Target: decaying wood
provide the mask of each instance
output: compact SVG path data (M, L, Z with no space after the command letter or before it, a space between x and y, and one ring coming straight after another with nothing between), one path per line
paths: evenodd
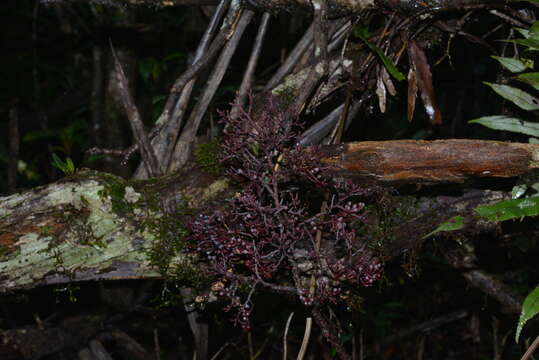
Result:
M80 172L71 178L22 193L0 198L0 291L77 281L153 278L162 276L150 263L149 252L159 240L159 229L151 225L161 220L163 216L161 201L171 203L176 199L191 198L189 206L197 209L227 189L227 179L217 179L196 169L188 169L185 174L167 177L145 183L129 183L115 176L86 171ZM180 256L173 261L185 267L185 259Z
M357 179L389 184L400 183L414 183L421 184L451 182L459 183L470 178L485 178L496 177L505 178L518 176L539 167L539 145L533 144L514 143L458 139L429 141L407 140L361 142L345 144L339 148L331 147L324 148L328 157L325 161L336 166L340 175Z

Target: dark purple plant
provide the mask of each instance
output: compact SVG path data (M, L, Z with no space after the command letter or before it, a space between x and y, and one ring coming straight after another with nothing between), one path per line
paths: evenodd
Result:
M365 220L364 204L358 200L366 193L353 183L335 181L329 175L330 166L320 162L321 157L316 148L304 148L296 145L300 123L269 101L263 110L254 115L251 108L240 110L239 117L233 118L228 112L221 115L226 125L220 158L228 167L227 173L241 184L242 188L223 210L197 216L189 223L190 239L200 257L207 259L211 272L219 278L212 288L213 292L230 300L227 310L234 308L238 311L237 321L244 327L249 327L249 316L253 308L252 293L257 286L296 293L305 305L321 304L340 301L346 287L357 285L368 286L381 277L382 264L366 251L365 244L357 239L354 225ZM245 301L241 301L239 289L247 284L251 290Z

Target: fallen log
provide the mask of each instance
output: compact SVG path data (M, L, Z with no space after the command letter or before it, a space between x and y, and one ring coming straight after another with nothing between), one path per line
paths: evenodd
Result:
M152 278L164 276L156 267L151 251L164 244L163 233L172 238L177 235L174 227L164 231L160 226L171 226L165 222L164 202L178 199L177 204L193 209L210 209L220 205L234 190L225 178L209 174L194 165L180 173L146 181L127 181L108 174L84 171L52 184L9 196L0 198L0 291L77 281ZM354 143L324 148L324 161L335 166L337 176L384 185L425 183L429 184L458 182L477 177L516 177L536 168L539 145L469 140L449 140L427 141L400 140L396 141ZM388 245L387 256L394 256L409 248L415 247L432 228L425 225L424 216L442 221L474 206L499 200L506 196L500 192L485 192L471 197L453 198L450 202L458 202L459 206L446 206L447 197L425 199L433 205L421 206L411 221L395 228L396 233L408 233L402 229L414 229L415 236L395 237L396 241ZM184 256L176 254L170 261L169 271L191 265ZM436 218L423 209L437 209ZM181 221L176 219L177 232L181 230Z

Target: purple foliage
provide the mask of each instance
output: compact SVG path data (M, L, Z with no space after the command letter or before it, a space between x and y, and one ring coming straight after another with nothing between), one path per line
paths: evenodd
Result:
M296 284L292 288L306 306L339 301L344 289L351 285L369 286L381 277L382 264L365 250L365 245L356 238L356 230L352 224L365 221L364 204L358 201L366 193L353 183L333 181L327 174L330 167L320 162L320 156L316 148L303 148L295 145L300 124L269 101L261 113L253 114L251 108L241 109L238 118L232 118L228 112L221 115L226 124L220 158L228 167L227 173L241 184L242 188L223 210L197 216L189 224L190 238L199 256L206 259L213 274L219 277L215 293L231 300L226 310L234 308L238 311L237 321L247 329L253 305L251 296L256 286L263 286L279 290L284 282ZM242 302L238 290L242 284L252 288L246 300Z

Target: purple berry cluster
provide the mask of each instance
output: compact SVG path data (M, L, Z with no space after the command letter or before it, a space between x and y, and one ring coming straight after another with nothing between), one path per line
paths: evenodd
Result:
M188 225L190 233L189 237L197 254L209 264L210 271L218 278L219 288L214 293L229 299L230 304L225 310L236 309L238 315L236 320L246 329L249 325L249 316L254 306L251 296L256 287L265 287L278 291L294 292L306 306L339 301L347 287L357 285L369 286L381 277L382 264L366 250L366 245L356 237L357 226L365 221L364 205L360 200L367 194L360 187L348 182L337 181L328 176L330 167L320 162L321 157L316 148L304 148L296 145L300 123L268 100L263 110L254 115L251 108L241 109L238 117L232 117L229 112L221 115L225 123L224 138L220 152L221 160L228 166L227 174L237 181L242 189L230 200L225 208L195 217ZM244 293L247 300L241 301L241 288L252 289Z

